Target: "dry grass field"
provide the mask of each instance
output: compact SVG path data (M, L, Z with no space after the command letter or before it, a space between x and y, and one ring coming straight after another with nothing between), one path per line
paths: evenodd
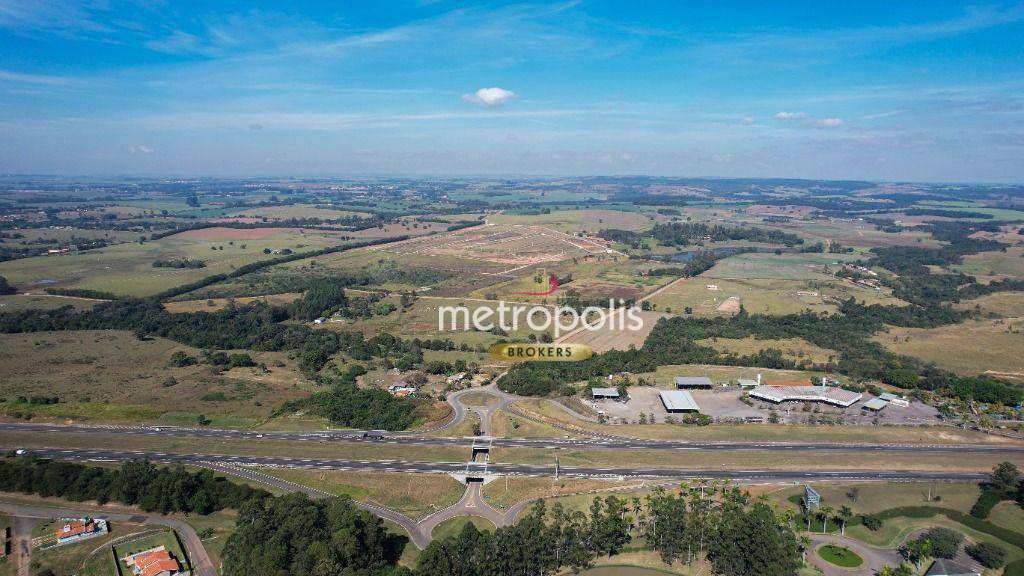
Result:
M262 471L276 477L338 495L347 495L358 501L379 505L402 513L414 519L420 518L456 502L464 492L465 486L450 476L442 474L404 474L400 473L321 470L292 470L276 468Z
M479 345L488 347L502 338L492 333L465 329L466 314L459 314L453 328L453 314L439 309L463 306L468 309L471 319L477 308L494 309L499 305L494 302L455 298L426 296L418 298L410 308L394 312L385 316L376 316L370 319L351 322L330 322L319 325L319 329L355 331L359 331L369 336L383 331L406 337L449 338L458 345L465 343L472 347ZM528 326L525 315L520 315L517 328L508 332L507 338L525 341L533 331ZM508 325L511 326L512 316L510 312L506 314ZM492 315L490 321L497 323L498 315ZM439 323L439 316L443 322Z
M496 480L483 487L483 494L490 504L500 510L506 509L519 502L526 500L534 500L540 498L554 498L574 494L589 493L639 485L638 481L627 481L596 479L550 478L518 477L508 477Z
M284 353L249 352L255 361L267 363L268 373L256 368L237 368L219 374L207 366L167 367L168 358L177 350L201 359L201 351L158 338L140 341L127 331L69 331L0 335L0 396L8 401L0 404L0 411L52 418L148 421L179 417L193 425L199 412L214 417L264 418L283 400L302 396L310 386L294 368L294 364ZM17 396L59 396L60 404L40 405L15 402Z
M837 355L835 351L821 348L802 339L796 338L776 340L759 340L751 336L743 339L735 339L719 338L699 340L697 344L710 347L724 353L733 353L741 356L755 354L764 349L773 348L781 351L784 358L798 362L807 361L817 364L824 364Z
M51 295L22 293L8 296L0 296L0 312L16 312L26 310L50 310L70 306L78 310L88 310L100 301L90 299Z
M544 303L554 303L559 295L563 295L570 291L578 293L583 300L590 302L600 302L607 306L608 299L638 300L672 278L646 276L642 273L653 266L649 263L631 260L624 256L616 254L596 254L562 262L539 265L520 271L511 279L504 279L492 285L475 289L470 295L474 297L483 297L490 294L509 301ZM553 274L564 279L571 277L571 281L561 284L557 293L549 296L531 296L527 294L543 291L548 287L545 282L537 283L534 276L539 273L546 275Z
M988 520L994 524L1018 532L1024 532L1024 511L1018 503L1010 501L1004 501L997 505L990 513Z
M590 254L605 253L605 246L593 240L575 237L556 230L540 226L508 225L487 225L388 245L377 250L401 254L410 254L424 257L445 256L463 259L484 261L498 265L508 271L540 263L561 261Z
M1024 317L1024 292L999 292L1001 293L990 294L976 299L964 300L954 306L958 308L968 310L976 309L984 313L988 313L1007 318L1019 318Z
M862 483L815 483L812 487L822 495L822 505L830 506L837 510L842 506L849 506L857 514L874 514L894 507L928 506L943 507L967 513L979 496L980 490L976 483L954 482L939 482L911 482L889 483L866 482ZM765 494L771 502L777 503L781 507L796 508L789 499L794 496L802 496L804 491L802 486L765 486L754 490L755 494Z
M197 312L211 312L225 308L232 302L239 306L258 301L264 302L273 306L284 306L301 297L301 293L283 293L262 296L231 298L219 298L203 300L194 300L172 301L164 303L164 308L169 312L174 313Z
M813 312L833 312L837 310L836 302L852 297L868 304L901 305L902 301L892 296L888 288L877 290L837 279L825 273L829 265L803 259L784 258L761 254L747 254L728 258L700 276L676 282L650 299L656 310L680 313L689 306L696 315L717 315L729 313L722 305L736 298L749 313L776 314L792 314L809 310Z
M313 205L301 205L277 206L271 206L247 209L232 213L231 216L265 219L273 221L293 219L316 218L323 220L337 219L352 216L367 217L368 213L328 208L319 208Z
M543 423L527 419L520 416L503 411L497 411L492 416L491 424L492 428L491 435L497 437L532 438L549 438L566 436L566 432Z
M891 328L889 332L876 335L874 339L896 353L914 356L960 374L975 375L986 373L1024 378L1024 318L1008 318L993 320L969 320L961 324L928 329L900 328Z
M532 215L497 214L490 217L489 221L499 224L543 225L569 234L578 232L595 233L604 229L640 230L652 227L655 223L665 219L655 214L636 211L627 211L594 209L596 210L556 210L548 214Z
M616 325L615 329L608 328L612 325L606 322L605 327L600 330L583 329L564 337L560 342L586 345L591 347L595 353L601 353L612 349L627 350L632 346L639 349L643 346L645 340L659 320L670 315L654 312L637 311L643 322L641 329L637 330L630 330L631 326Z

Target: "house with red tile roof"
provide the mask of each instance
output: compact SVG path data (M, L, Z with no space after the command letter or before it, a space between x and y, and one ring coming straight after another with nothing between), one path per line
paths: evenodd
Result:
M107 532L106 522L102 520L94 520L86 518L79 519L58 519L55 534L57 544L62 544L78 541L100 535Z
M181 572L181 564L169 553L163 545L128 556L123 559L126 565L131 568L135 576L171 576Z

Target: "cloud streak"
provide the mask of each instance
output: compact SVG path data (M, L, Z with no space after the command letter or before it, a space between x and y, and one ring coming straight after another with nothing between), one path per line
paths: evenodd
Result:
M845 122L840 118L833 117L821 118L817 118L809 115L803 112L784 112L777 112L773 117L777 120L789 123L796 123L805 127L828 128L836 128L842 126Z

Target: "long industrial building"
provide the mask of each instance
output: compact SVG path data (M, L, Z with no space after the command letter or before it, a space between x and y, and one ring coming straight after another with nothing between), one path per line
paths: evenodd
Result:
M800 402L818 402L846 408L861 400L863 396L861 393L852 392L841 388L825 386L757 386L747 394L752 397L775 403L791 401Z

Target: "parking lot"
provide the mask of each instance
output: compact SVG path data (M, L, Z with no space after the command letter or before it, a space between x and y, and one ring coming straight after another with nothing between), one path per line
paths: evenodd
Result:
M877 413L862 409L863 404L872 398L870 394L865 394L864 398L848 408L844 408L818 403L786 402L775 404L750 398L744 401L745 391L735 386L718 387L708 390L689 390L701 412L719 423L737 422L766 421L773 410L784 423L830 423L852 425L909 425L932 424L938 421L938 412L934 408L913 400L909 409L890 404ZM660 399L659 392L670 388L631 386L628 393L628 401L583 399L585 404L599 414L603 413L609 424L637 423L642 413L647 421L663 422L668 415Z

